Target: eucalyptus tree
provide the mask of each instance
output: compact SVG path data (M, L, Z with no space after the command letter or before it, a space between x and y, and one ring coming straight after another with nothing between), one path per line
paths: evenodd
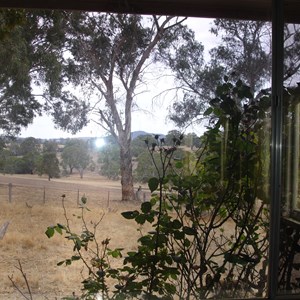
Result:
M27 43L21 43L20 40L24 41L20 34L20 26L24 22L25 14L20 11L19 14L13 10L6 10L0 9L0 63L1 67L0 72L0 129L2 135L13 135L19 132L21 127L26 125L31 122L35 113L39 112L40 106L38 102L33 99L30 94L29 63L27 53Z
M120 152L119 145L115 143L110 144L110 143L105 145L99 150L98 155L98 162L100 166L100 174L107 177L108 178L114 180L116 180L120 178Z
M72 174L74 168L78 170L81 178L83 178L83 173L86 168L87 168L91 161L91 156L90 158L87 142L84 141L79 139L75 139L75 140L68 141L64 148L62 152L61 159L62 157L62 163L64 167L68 166L70 174Z
M23 167L21 168L24 173L26 172L32 174L33 174L37 166L37 162L40 156L41 152L41 146L38 140L32 137L27 137L29 138L25 138L20 144L20 147L19 154L22 155L22 163Z
M20 133L21 128L25 127L32 122L35 116L40 115L43 111L47 111L59 120L60 112L66 110L73 113L74 118L65 121L69 124L66 129L83 126L86 120L83 116L84 115L85 107L83 103L72 101L63 89L64 81L65 76L61 64L64 58L65 49L64 46L65 39L64 32L68 13L59 11L25 10L14 10L0 9L0 16L0 129L1 135L15 136Z
M0 17L1 21L0 26L0 40L3 40L9 36L15 27L21 25L25 20L25 12L24 10L6 9L0 9Z
M167 135L164 138L164 142L166 145L173 146L178 140L178 136L179 138L181 136L181 132L175 129L173 130L168 131Z
M228 76L234 80L243 80L249 87L255 98L259 97L260 90L270 88L271 64L271 27L269 23L260 21L228 20L229 19L215 19L210 32L218 37L220 41L218 45L210 50L208 60L205 62L203 57L196 52L201 46L197 40L191 40L187 43L180 46L168 57L169 63L175 73L176 79L181 85L183 95L181 99L173 104L170 117L177 125L183 127L195 121L202 120L209 101L213 95L212 93L217 85L222 82L223 78ZM284 78L287 82L291 77L295 78L295 74L299 74L300 64L300 35L299 26L287 24L285 26L285 71ZM184 59L189 56L188 60Z
M263 21L245 21L237 20L217 19L213 21L215 25L211 28L211 32L220 38L220 44L210 51L212 61L214 65L218 64L222 66L225 74L232 74L231 77L237 80L240 79L244 81L250 88L253 93L257 92L266 85L269 85L271 73L271 24Z
M132 140L131 148L133 157L136 158L143 152L146 150L147 150L145 143L145 140L149 140L153 139L153 135L149 134L144 134L138 136Z
M134 198L132 170L131 136L132 110L141 98L137 95L142 92L142 84L146 88L147 77L153 69L153 63L160 61L160 54L168 51L169 45L181 36L188 32L187 27L181 24L186 18L155 16L144 17L137 15L128 15L93 13L73 13L69 18L69 25L66 37L69 53L67 64L65 65L68 76L69 83L75 85L79 94L90 105L94 120L114 137L120 148L120 166L122 190L122 200L129 200ZM64 126L61 122L57 124ZM61 121L65 119L61 116Z
M39 141L33 137L28 137L21 141L20 146L18 153L20 155L25 155L30 153L33 154L39 153L41 150L41 146Z
M161 51L161 59L167 62L174 73L175 79L175 89L177 90L172 111L171 109L170 119L176 123L179 127L182 127L198 117L198 112L204 110L207 106L205 100L209 99L213 94L215 87L220 80L221 68L213 67L206 63L204 56L204 47L201 42L197 40L194 33L190 31L184 34L183 40L174 40L169 47L168 51Z
M57 157L57 144L51 141L47 141L43 144L43 148L42 153L37 164L37 171L39 175L41 175L46 174L48 177L49 182L52 178L57 178L60 176L59 161Z

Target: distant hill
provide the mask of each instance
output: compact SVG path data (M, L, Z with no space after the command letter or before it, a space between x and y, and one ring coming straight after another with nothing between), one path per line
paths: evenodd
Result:
M138 137L140 136L149 135L153 135L153 136L158 133L153 134L155 133L150 133L143 131L133 131L131 134L131 136L132 140L133 140ZM163 137L166 135L162 134L157 134L161 137Z
M137 138L137 137L146 135L150 135L150 134L144 131L133 131L131 134L132 141L133 140Z

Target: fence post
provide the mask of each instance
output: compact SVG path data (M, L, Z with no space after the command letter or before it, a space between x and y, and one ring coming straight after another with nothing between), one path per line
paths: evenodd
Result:
M9 190L9 201L11 204L12 200L12 183L10 183L8 184Z
M77 195L77 206L79 206L80 205L79 200L79 190L78 188Z
M108 208L110 205L110 191L108 191L107 205Z
M45 187L44 185L43 198L43 202L45 205L46 193Z

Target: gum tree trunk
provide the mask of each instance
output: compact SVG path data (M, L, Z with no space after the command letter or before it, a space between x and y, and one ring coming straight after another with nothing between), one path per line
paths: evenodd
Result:
M120 168L121 174L122 196L122 201L127 201L134 200L134 189L133 185L132 166L132 158L130 146L131 144L131 133L128 133L128 136L125 134L119 137L120 139Z

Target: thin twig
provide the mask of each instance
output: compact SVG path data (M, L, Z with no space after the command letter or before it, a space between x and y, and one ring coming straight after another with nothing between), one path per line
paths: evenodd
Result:
M16 266L15 268L19 270L21 273L26 285L27 290L29 294L29 298L25 295L17 285L13 279L13 276L8 276L9 280L10 280L13 286L25 299L29 300L33 300L32 294L29 283L28 282L27 278L26 273L24 273L20 260L18 260L19 267Z

